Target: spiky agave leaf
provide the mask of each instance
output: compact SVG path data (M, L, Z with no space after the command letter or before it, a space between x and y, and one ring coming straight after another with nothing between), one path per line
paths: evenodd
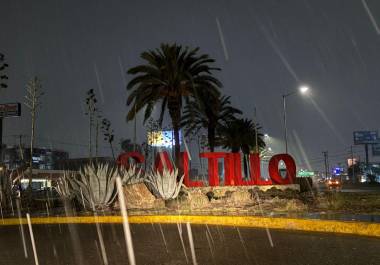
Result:
M124 167L120 169L120 173L122 181L122 182L124 185L141 183L145 181L145 175L142 171L141 169L137 169L135 165L132 165L128 167L130 168L124 168Z
M57 192L62 199L70 199L75 197L75 192L72 186L72 182L75 177L75 173L71 171L64 171L62 176L58 179L56 189Z
M85 166L80 170L79 178L74 181L77 192L76 193L77 199L81 199L82 194L83 194L84 202L89 208L94 210L98 208L105 208L110 206L114 201L117 195L116 184L116 178L118 175L117 167L112 165L103 163L95 164L92 163Z
M165 200L174 199L178 196L183 180L184 176L183 174L177 183L178 169L176 168L171 171L165 167L161 174L159 171L153 170L149 173L147 178L147 182L150 186L155 196L163 198Z

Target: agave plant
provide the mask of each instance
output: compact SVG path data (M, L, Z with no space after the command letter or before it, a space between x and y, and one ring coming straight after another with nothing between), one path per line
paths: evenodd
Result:
M145 181L145 175L142 171L141 169L137 169L135 165L132 165L127 168L125 168L123 167L120 171L120 173L123 185L134 184L141 183Z
M109 207L114 201L117 195L116 182L116 177L118 176L118 172L117 167L112 165L103 163L95 164L92 163L85 166L81 169L79 173L78 178L73 178L70 182L74 192L75 196L78 201L82 201L86 208L94 209L101 209Z
M150 187L154 195L161 198L165 200L174 199L178 196L183 181L184 175L177 181L178 172L177 168L173 169L172 171L166 168L164 168L161 174L158 170L152 170L150 174L148 174L146 181Z
M72 187L71 184L71 183L75 177L75 173L70 171L64 171L63 176L58 179L56 189L57 193L59 194L62 199L70 199L74 198L75 194L75 192Z

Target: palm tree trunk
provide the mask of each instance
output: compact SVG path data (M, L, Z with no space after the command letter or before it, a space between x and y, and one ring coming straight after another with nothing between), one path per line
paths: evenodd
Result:
M214 152L215 144L215 127L211 125L208 128L208 140L209 144L210 152Z
M179 161L180 155L180 142L179 131L179 127L178 125L173 128L174 132L175 146L175 164L178 169L180 165Z
M246 179L249 179L249 173L248 175L249 169L248 158L249 154L247 154L243 153L243 159L244 171L244 175Z
M180 158L180 139L179 134L181 118L181 111L180 100L182 99L174 98L170 98L168 101L168 105L169 113L171 117L172 121L174 135L175 145L175 165L179 170L180 162L179 164Z

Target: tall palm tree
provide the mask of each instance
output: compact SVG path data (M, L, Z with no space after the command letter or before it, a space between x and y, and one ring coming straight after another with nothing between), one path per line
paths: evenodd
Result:
M203 90L207 90L213 95L217 96L222 85L220 81L212 76L212 71L221 69L209 66L216 61L206 54L198 55L199 48L191 49L175 44L161 44L160 48L155 50L150 50L141 54L141 58L147 63L129 69L128 73L136 76L127 84L127 89L132 91L127 101L127 105L132 105L130 110L127 116L127 120L132 120L139 111L145 107L144 123L151 115L154 107L157 103L161 103L159 123L162 124L166 108L168 109L172 124L174 133L175 147L175 156L176 166L179 166L180 141L179 136L180 124L182 116L182 108L185 102L189 102L191 98L198 98Z
M192 101L185 107L182 124L186 131L186 135L189 135L191 133L198 133L201 128L206 128L208 135L208 141L209 147L211 152L213 152L216 144L215 140L216 136L216 131L218 126L222 126L228 122L236 119L235 114L243 114L240 110L231 106L230 97L228 96L224 96L214 97L210 96L208 91L204 91L207 92L199 98L202 100L196 101Z
M235 119L227 123L219 128L219 136L218 140L219 144L225 148L230 149L233 153L237 153L241 150L243 153L244 168L244 172L247 177L248 173L248 157L251 151L259 151L265 148L265 143L263 139L263 135L259 131L261 128L251 120L247 119Z

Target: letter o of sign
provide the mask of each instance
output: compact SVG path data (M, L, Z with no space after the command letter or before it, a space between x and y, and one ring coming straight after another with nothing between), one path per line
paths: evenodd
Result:
M296 165L294 160L290 155L286 154L277 154L279 155L275 155L270 159L268 167L270 177L273 183L274 184L278 184L283 185L288 184L292 184L295 182L296 174ZM287 175L286 173L286 178L283 178L280 173L278 167L279 163L281 160L285 163L286 169Z

